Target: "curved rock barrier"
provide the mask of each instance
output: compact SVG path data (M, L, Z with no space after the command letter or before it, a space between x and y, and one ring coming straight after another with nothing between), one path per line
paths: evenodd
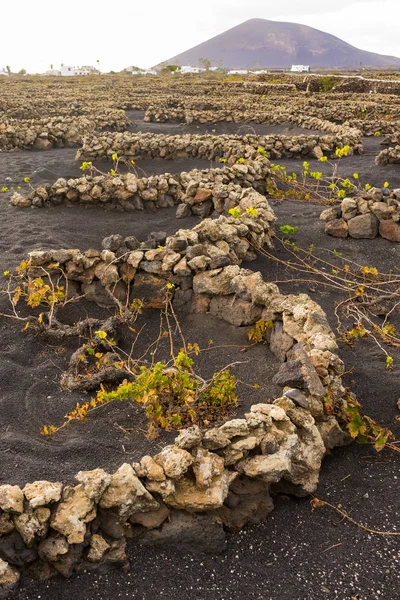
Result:
M317 115L311 116L307 114L307 105L303 102L300 110L296 111L292 108L282 109L281 106L261 108L257 105L253 108L246 107L242 109L237 107L237 102L232 106L227 105L224 109L218 106L211 108L187 108L187 101L181 107L173 107L158 105L149 107L145 112L144 122L166 122L170 121L189 124L197 122L202 123L231 122L239 123L244 121L248 124L255 123L281 124L286 123L293 123L307 129L324 131L341 136L350 136L356 139L361 143L360 134L356 125L338 124L322 118L324 112L322 108L319 112L321 116Z
M85 135L107 127L120 131L126 129L130 122L124 111L113 110L98 114L94 117L82 115L77 117L61 116L22 120L0 119L0 151L10 151L31 148L38 150L44 150L54 147L60 147L79 146L83 141Z
M396 145L395 147L390 147L381 151L377 156L375 161L377 165L397 164L400 163L400 145Z
M90 161L110 157L115 153L127 159L151 158L162 158L168 160L175 160L181 158L204 158L210 160L226 159L233 161L240 159L255 159L260 149L265 150L270 158L276 159L284 157L312 157L319 158L325 153L334 155L336 148L348 145L352 153L362 153L362 147L360 133L345 135L330 135L316 136L312 135L288 136L280 135L260 136L249 134L243 136L229 135L220 136L189 134L171 136L162 134L123 132L125 133L107 133L95 134L86 136L82 148L78 150L76 157L79 160ZM350 133L358 130L349 130Z
M391 190L386 189L372 188L360 196L353 198L345 198L339 206L326 209L320 214L320 219L325 222L325 232L332 236L342 238L351 237L359 239L372 239L379 235L393 242L400 242L400 189Z
M52 185L38 186L27 197L17 192L11 197L11 205L22 207L47 207L65 203L90 205L101 204L106 208L131 212L137 210L161 208L178 204L177 217L182 218L192 213L204 217L215 211L221 213L237 205L244 187L251 187L264 191L266 178L271 174L269 161L259 154L257 159L244 164L235 164L214 169L202 170L197 169L174 176L168 173L148 177L138 178L135 174L130 173L114 177L109 175L87 176L68 180L61 178Z
M337 75L311 74L283 74L267 73L253 76L259 81L266 82L279 78L278 86L285 82L292 84L300 91L320 92L326 92L326 82L328 82L332 93L345 93L362 94L373 93L391 95L400 95L400 83L398 79L367 78L362 75Z
M36 267L42 266L51 271L55 261L62 266L67 278L81 286L89 299L99 302L99 293L91 298L87 285L107 287L130 283L135 297L143 297L149 306L158 306L160 288L172 280L175 307L210 313L238 326L252 324L261 318L270 323L263 340L282 363L273 381L282 387L282 396L254 405L245 415L208 430L200 430L197 425L181 431L173 443L154 456L145 456L135 464L125 463L112 475L100 468L90 471L80 471L75 477L77 485L65 485L61 482L35 481L22 487L6 484L0 485L0 584L5 594L17 583L21 569L28 569L44 578L59 573L67 577L80 569L126 564L126 543L130 538L145 544L180 543L181 547L196 546L204 551L217 552L224 549L224 530L239 530L247 523L258 523L273 510L273 494L281 492L302 497L316 490L322 460L328 451L349 441L335 417L324 412L324 399L327 395L338 406L345 404L348 393L342 385L343 363L338 356L335 337L320 306L306 295L281 295L275 284L264 282L261 274L240 268L240 261L251 256L254 248L271 243L274 216L264 197L252 190L245 190L239 203L240 216L203 221L191 230L180 230L165 240L165 246L143 252L133 239L116 235L103 240L103 251L55 250L33 251L29 256L33 276Z

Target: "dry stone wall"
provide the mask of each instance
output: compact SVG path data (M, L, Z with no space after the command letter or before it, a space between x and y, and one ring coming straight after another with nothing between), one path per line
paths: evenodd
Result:
M230 167L225 166L218 169L194 170L176 176L166 173L162 175L140 178L132 173L112 177L107 175L85 176L75 179L59 179L52 185L38 186L27 197L17 192L11 198L11 205L22 207L46 207L63 203L92 205L101 204L106 208L131 212L137 210L163 208L178 204L177 217L185 217L192 213L205 217L214 211L221 213L237 205L243 189L250 187L264 191L266 178L271 174L268 160L259 155L257 159L246 164L234 164Z
M332 236L343 238L347 237L372 239L379 235L393 242L400 242L400 189L391 190L384 188L372 188L362 195L352 198L345 198L339 206L326 209L320 214L320 219L325 222L325 232Z
M175 281L174 304L176 308L210 313L238 326L252 324L260 318L272 321L264 340L282 363L274 379L283 391L279 398L255 405L245 415L208 430L201 430L195 426L181 431L173 443L154 456L145 456L136 464L125 463L112 475L100 468L90 471L80 471L75 477L76 485L64 485L60 482L36 481L23 487L7 484L0 485L0 587L6 595L18 581L21 570L26 568L44 578L58 572L67 577L78 570L126 564L126 543L130 538L146 544L179 543L185 548L196 546L205 551L216 552L224 549L224 530L239 530L247 523L257 524L273 510L273 493L280 492L303 496L315 491L323 458L331 448L349 442L334 416L325 414L323 400L327 392L339 403L346 402L346 391L342 384L343 362L339 359L334 335L321 308L305 294L282 296L275 284L264 282L260 274L240 268L240 262L252 255L253 249L272 242L274 215L264 197L253 190L244 190L239 203L240 218L206 219L191 230L181 230L166 239L164 247L145 251L130 239L117 235L103 240L103 251L55 250L30 252L32 276L39 265L51 270L57 260L69 280L78 284L90 299L90 285L113 288L120 284L127 289L128 280L136 297L142 297L151 306L160 306L160 291L167 281ZM93 290L92 299L99 302L101 292Z
M349 146L354 153L362 153L361 139L358 135L351 133L357 130L349 130L349 134L341 135L329 135L315 136L311 135L297 136L272 135L268 136L246 135L242 136L228 135L221 136L188 134L171 136L151 133L137 134L129 132L119 133L104 133L86 136L82 148L77 151L77 160L91 161L109 157L116 152L121 157L129 159L142 159L162 158L168 160L175 160L181 158L204 158L208 160L218 160L222 158L233 162L241 158L246 159L252 159L256 158L260 148L264 149L270 158L277 159L284 157L320 157L325 153L333 155L337 147Z
M45 150L52 147L61 147L81 145L85 135L107 127L120 131L127 128L129 121L124 111L109 111L104 114L100 114L95 117L81 116L74 117L70 116L45 117L40 119L17 120L4 118L0 118L0 151L11 151L26 148L31 148L39 150Z

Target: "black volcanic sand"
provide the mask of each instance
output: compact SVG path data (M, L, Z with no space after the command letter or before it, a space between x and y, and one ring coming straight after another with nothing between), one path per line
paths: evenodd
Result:
M132 567L129 572L85 573L66 581L59 579L45 583L36 583L24 578L13 597L18 599L67 600L72 596L93 600L120 598L226 600L248 598L252 600L349 600L354 596L361 600L400 600L400 551L399 538L368 533L345 521L327 507L311 512L309 499L297 500L281 497L276 499L276 510L268 520L256 527L249 527L237 535L228 535L227 551L218 557L178 553L179 549L161 551L130 543L129 552ZM46 440L38 436L38 428L46 414L53 421L74 403L73 395L60 394L57 382L66 355L45 345L44 340L20 333L18 325L3 318L1 322L2 349L1 364L2 397L1 478L7 482L22 482L38 476L68 480L78 469L103 465L113 468L145 451L156 450L167 440L163 437L151 446L144 436L136 435L133 449L131 432L125 435L114 424L143 428L139 413L124 405L101 408L93 423L74 424L55 438ZM146 212L130 215L93 209L59 207L47 210L26 210L7 207L4 193L0 265L1 270L12 267L33 247L98 247L101 239L110 233L134 234L144 239L150 231L160 229L171 232L180 227L191 227L197 221L193 218L175 222L173 211ZM334 504L340 504L354 519L375 530L399 531L399 454L386 450L378 455L370 446L352 446L334 451L324 462L317 496ZM367 413L399 435L397 400L400 395L400 352L392 350L395 368L392 373L386 372L384 356L370 340L362 340L351 349L341 345L340 353L350 374L345 376ZM380 238L373 240L342 240L326 237L318 217L322 207L291 202L273 201L279 224L299 225L294 239L298 245L335 249L362 265L375 266L382 272L400 272L400 247ZM193 342L192 333L205 346L211 337L217 343L244 343L235 329L206 317L182 318ZM307 293L322 305L334 329L333 306L340 297L325 288L296 281L278 284L283 292ZM282 281L295 278L295 274L260 256L256 261L245 266L262 272L265 279ZM373 154L343 159L341 169L359 173L373 163ZM250 373L264 374L265 363L274 370L273 358L264 363L265 352L261 357L248 353L244 359L253 358ZM19 152L0 156L0 181L5 178ZM29 166L28 157L45 167L50 153L25 153L25 166ZM394 188L399 167L381 168L385 180ZM274 256L287 258L277 241ZM54 161L62 176L69 165ZM224 352L227 362L237 357ZM244 389L243 403L250 401ZM10 422L13 435L6 432ZM26 170L19 173L20 178L27 175Z
M347 177L354 181L353 174L358 172L360 185L364 187L368 182L371 186L382 187L384 182L388 181L391 189L400 188L400 165L396 164L381 166L375 165L375 158L386 146L381 145L381 139L378 137L363 137L364 154L345 157L340 160L337 173L339 177L345 178ZM332 174L332 165L338 164L337 159L333 159L329 162L322 163L315 159L310 159L306 157L304 160L310 164L310 171L321 171L328 179ZM285 166L288 174L295 172L299 177L303 170L303 160L298 160L283 158L270 161L280 165Z
M77 393L60 392L58 383L61 371L65 369L70 355L79 345L77 341L65 347L53 341L21 332L21 325L9 319L0 319L2 346L0 365L0 375L2 386L0 409L2 416L0 440L0 480L7 483L20 484L42 478L70 480L78 470L99 467L112 470L127 460L137 460L146 453L158 451L160 446L173 439L173 435L165 435L152 444L145 437L146 421L140 408L126 403L116 403L97 410L87 424L74 423L50 439L39 435L40 427L49 423L58 425L63 423L63 415L73 409L77 402L85 402L91 396ZM85 209L60 207L50 210L23 210L4 207L3 237L0 244L0 271L12 268L26 256L33 247L62 248L78 247L82 249L99 248L102 238L117 232L144 240L151 231L165 230L169 234L176 232L177 226L173 210L163 209L155 213L139 212L127 219L126 214L106 213L99 207L90 211L90 217ZM249 383L263 385L259 392L241 384L238 390L241 402L238 412L243 413L253 403L277 397L279 389L270 382L277 369L277 360L265 347L257 346L244 355L240 350L247 344L247 330L234 327L208 315L183 315L179 317L186 341L208 348L210 338L216 347L225 347L204 352L198 359L199 373L206 379L217 369L240 360L243 364L234 366L232 370L238 378ZM145 329L135 347L135 356L140 356L159 335L159 311L146 311L136 326L138 331L145 323ZM110 314L87 302L83 302L79 313L77 305L68 311L67 322L74 322L84 315L106 318ZM0 313L10 313L7 297L0 297ZM158 360L169 358L165 343L160 349ZM191 218L184 226L193 226L199 218ZM182 345L177 339L176 349ZM133 429L129 434L122 430ZM122 347L129 352L130 347Z
M133 132L140 132L161 133L169 135L174 135L190 133L192 134L231 135L244 135L248 134L265 135L287 135L291 136L300 135L324 135L324 131L306 129L298 126L292 123L274 124L249 122L233 123L223 121L212 123L197 123L189 124L171 121L163 123L149 122L144 122L145 111L125 111L132 124L126 129Z
M0 189L4 186L9 188L21 185L23 191L28 191L28 187L22 180L26 177L30 177L33 187L44 183L53 183L56 179L63 177L67 179L79 177L82 173L79 168L80 163L74 160L78 148L64 148L60 149L51 149L45 152L28 150L5 153L0 152ZM144 111L127 111L128 116L134 123L126 129L135 132L142 132L161 133L169 135L175 135L187 133L210 134L216 135L229 134L244 135L248 133L255 133L259 135L277 134L292 135L313 135L321 132L304 129L291 124L276 125L260 124L224 123L197 125L191 125L171 123L147 123L143 121ZM196 168L203 169L222 166L219 162L211 162L205 159L181 159L173 161L159 159L151 160L141 159L136 161L136 166L139 177L168 172L176 174ZM94 165L104 172L110 169L111 161L94 161ZM6 180L10 177L12 181Z

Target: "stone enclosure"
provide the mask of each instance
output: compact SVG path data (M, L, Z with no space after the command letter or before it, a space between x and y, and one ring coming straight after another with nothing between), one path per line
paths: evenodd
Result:
M332 329L322 308L306 294L281 294L276 284L263 280L262 274L242 267L264 247L273 248L275 215L266 197L266 181L275 180L269 160L334 158L336 148L349 147L349 155L363 155L363 137L385 135L386 148L376 157L377 166L400 162L397 133L400 117L398 105L399 81L336 77L324 82L320 76L250 76L246 81L206 80L184 77L165 80L122 77L56 83L57 91L47 82L21 89L11 77L0 100L0 152L11 152L77 146L78 161L107 161L116 153L121 161L148 159L205 159L219 163L208 169L140 176L137 171L107 175L89 165L80 178L59 178L51 184L12 190L9 200L14 207L44 209L55 206L94 205L130 213L143 209L174 208L178 219L194 214L203 220L191 229L179 229L171 237L160 232L143 243L132 236L113 235L104 239L100 248L46 248L30 251L28 275L33 278L44 272L51 282L53 269L62 270L70 292L105 308L116 306L111 296L123 303L134 298L143 298L146 307L163 309L167 282L173 284L172 303L177 313L207 313L237 327L251 327L261 319L269 324L262 341L281 363L274 378L282 393L252 406L249 411L210 429L188 428L181 431L173 443L135 463L126 462L112 474L101 468L77 473L74 482L40 480L21 487L0 481L0 596L7 597L24 571L43 579L59 573L67 578L78 570L126 565L126 543L179 544L183 549L219 552L225 549L225 533L262 521L273 509L274 494L283 493L301 497L315 492L323 458L334 448L351 441L345 427L326 407L327 398L339 412L350 398L341 380L345 370ZM392 242L400 242L400 189L372 188L325 209L321 216L327 234L338 237L373 238L379 235ZM133 133L130 129L138 112L145 123L216 124L220 123L290 125L312 130L303 135L239 135ZM67 376L62 381L66 389L72 389L73 383Z
M346 402L346 391L340 380L345 368L337 353L336 341L322 309L306 295L281 295L276 285L264 282L260 274L240 268L241 261L252 258L254 249L272 243L274 215L264 197L252 189L244 190L237 205L242 214L238 218L221 216L216 220L206 219L191 230L181 230L166 239L164 247L146 250L132 240L116 235L103 240L103 251L54 250L34 251L29 255L31 276L40 266L50 273L56 260L77 292L102 305L107 304L105 289L112 287L118 298L142 296L149 306L162 307L162 292L168 280L175 283L173 304L177 311L208 312L237 326L252 325L260 318L272 322L264 340L282 364L274 379L282 389L282 396L268 403L253 405L249 413L203 432L196 426L182 431L173 443L154 456L144 456L138 464L125 463L111 475L100 469L78 472L75 487L58 482L38 481L20 487L6 484L0 486L0 580L6 590L18 580L20 568L26 568L45 577L57 572L67 577L79 568L93 568L108 564L125 564L126 539L137 539L146 544L157 544L180 539L189 547L194 544L205 551L221 551L224 547L224 529L236 530L248 523L257 523L273 509L272 493L280 491L300 496L315 492L322 459L333 447L347 443L349 439L334 416L325 414L323 399L329 392L338 404ZM257 211L257 218L245 212L250 208Z

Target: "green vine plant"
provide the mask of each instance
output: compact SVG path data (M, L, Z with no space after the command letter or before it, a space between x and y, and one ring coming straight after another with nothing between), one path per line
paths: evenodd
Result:
M97 383L96 372L100 372L104 366L104 361L108 356L108 365L123 374L123 380L117 387L101 383L94 397L89 401L77 404L73 410L66 414L64 423L60 426L46 425L42 427L41 434L50 436L74 421L86 421L92 412L102 406L111 402L127 401L142 405L148 420L148 437L156 438L160 429L172 430L195 424L206 426L220 420L237 406L238 400L236 390L238 381L229 369L239 363L233 363L214 373L210 379L203 379L196 368L195 359L202 351L197 344L186 343L178 320L172 304L172 284L168 283L165 289L165 305L160 316L160 335L151 344L140 358L134 357L133 346L128 354L119 346L115 339L109 337L107 331L99 330L95 332L96 338L89 341L76 352L75 366L79 365L79 372L74 375L75 379L82 378L81 363L89 365L82 376L90 379L90 388L93 388L93 376ZM169 338L170 360L155 362L155 357L160 341L164 338ZM178 331L181 339L182 347L176 351L173 336L173 329ZM134 304L138 314L142 311L143 303L135 299ZM93 359L89 362L87 354Z
M344 298L337 302L334 310L337 321L337 340L352 346L365 338L371 339L382 352L386 370L392 372L395 366L393 351L400 349L400 332L396 329L395 315L399 313L400 301L400 276L392 273L380 273L374 266L362 265L344 257L341 252L324 248L316 248L313 243L308 249L299 248L292 240L277 238L289 255L291 260L285 260L277 257L266 249L256 250L262 255L273 261L281 263L297 275L294 279L288 278L275 283L303 282L339 293ZM360 443L372 442L377 450L387 447L400 453L400 449L393 440L394 436L390 430L378 424L370 417L361 413L361 406L350 392L344 403L337 402L333 394L329 392L325 399L325 411L329 414L333 413L345 422L350 435ZM318 374L323 378L323 373Z
M41 435L51 436L74 421L86 421L94 410L113 401L128 401L142 405L148 421L148 435L152 438L157 436L160 428L168 430L181 428L195 423L207 427L233 412L238 403L237 388L238 383L257 389L259 385L251 385L236 378L230 370L236 365L246 361L235 362L217 371L208 379L202 378L196 365L196 357L202 352L214 350L212 339L207 348L201 349L198 344L186 342L172 303L174 284L166 283L164 307L160 312L159 334L138 357L135 349L143 328L137 329L136 323L143 310L143 302L139 299L128 300L124 303L117 299L112 288L104 288L116 305L116 312L104 320L87 317L72 325L64 324L57 314L70 302L78 302L82 297L68 299L68 281L66 275L57 263L45 267L32 267L31 262L23 261L14 272L4 271L7 282L4 292L9 298L11 309L9 313L0 315L24 323L23 331L47 334L58 340L74 337L84 341L71 356L68 367L61 376L61 388L86 392L95 391L95 395L88 401L79 403L66 415L62 425L46 424L41 429ZM166 337L169 342L169 360L155 360L161 341ZM119 345L119 339L125 340L131 335L131 346L128 351ZM259 322L256 327L257 336L264 331ZM176 348L176 334L180 340L181 348Z
M285 198L305 202L311 202L323 205L330 205L339 202L346 197L353 196L369 190L372 186L368 183L362 186L358 172L354 173L351 178L344 178L339 175L339 170L342 159L350 154L351 150L350 146L346 145L342 148L336 148L335 155L338 160L334 162L330 161L327 156L322 156L317 161L321 163L328 163L332 170L330 175L325 177L322 171L313 171L310 167L310 162L304 161L302 165L303 169L300 177L295 173L288 173L285 166L271 163L272 177L267 178L266 185L266 191L269 196L280 199ZM384 182L383 187L388 188L390 183Z
M112 166L108 172L104 172L97 167L90 161L83 161L79 168L82 172L81 177L84 177L86 172L92 177L99 175L112 178L117 177L121 175L120 166L124 165L128 172L135 174L138 178L140 174L144 177L148 176L144 170L137 166L135 160L122 157L118 157L118 153L114 152L111 154ZM32 184L30 177L24 177L19 185L10 187L4 186L0 188L1 193L20 191L25 183L31 191L36 191Z

